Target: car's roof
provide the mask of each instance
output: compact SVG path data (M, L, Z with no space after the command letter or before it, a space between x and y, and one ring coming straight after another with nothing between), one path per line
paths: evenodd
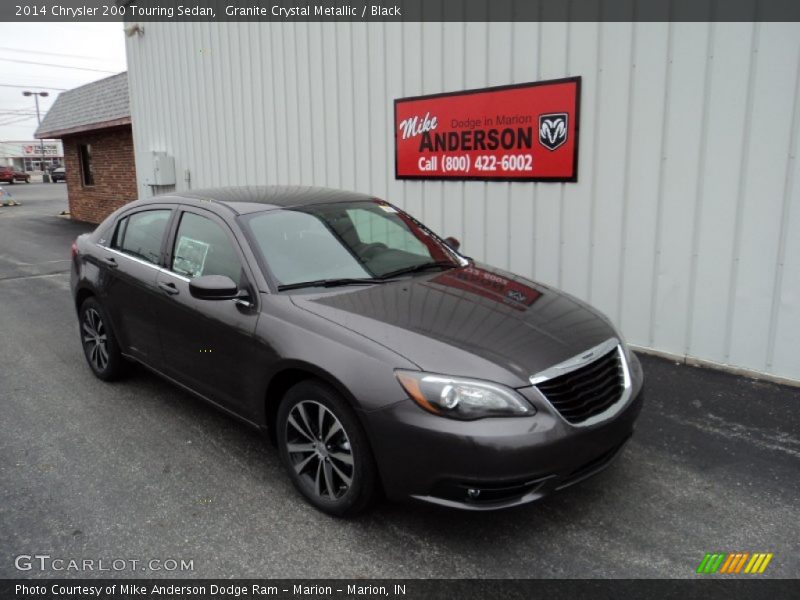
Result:
M237 186L184 191L170 193L169 197L203 201L210 201L226 205L240 214L260 211L271 208L283 208L316 204L373 200L373 196L360 193L329 188L305 186Z

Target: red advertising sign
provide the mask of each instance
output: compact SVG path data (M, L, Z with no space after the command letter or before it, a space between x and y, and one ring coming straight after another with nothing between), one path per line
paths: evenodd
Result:
M580 77L562 79L399 99L395 100L395 174L397 179L439 179L513 181L577 181Z

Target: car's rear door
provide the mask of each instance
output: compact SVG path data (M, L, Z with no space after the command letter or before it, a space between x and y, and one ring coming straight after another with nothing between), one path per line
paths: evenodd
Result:
M174 207L167 205L149 205L123 213L118 219L107 243L104 239L98 249L98 258L102 274L101 283L104 305L111 315L112 322L124 352L157 368L161 360L161 349L153 306L160 293L156 286L157 276L163 262L165 240Z
M266 366L257 364L263 356L258 350L253 336L257 324L259 299L253 284L253 275L246 262L240 246L227 223L212 212L193 207L181 207L173 226L168 245L166 267L156 276L161 298L156 304L166 374L208 398L247 418L254 417L255 409L248 400L256 396L254 372ZM189 288L190 279L203 275L226 275L250 294L247 300L205 300L192 297Z

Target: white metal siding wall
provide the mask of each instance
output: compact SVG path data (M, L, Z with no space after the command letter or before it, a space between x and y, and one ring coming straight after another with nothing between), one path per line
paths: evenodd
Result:
M175 156L180 189L185 168L190 170L193 188L234 184L289 183L324 185L373 193L405 208L441 233L460 237L466 254L565 289L604 310L637 345L800 380L800 176L798 164L800 25L773 23L551 23L269 24L147 23L144 35L127 41L134 135L141 188L145 152L162 149ZM578 184L395 181L393 174L393 98L567 76L583 75Z

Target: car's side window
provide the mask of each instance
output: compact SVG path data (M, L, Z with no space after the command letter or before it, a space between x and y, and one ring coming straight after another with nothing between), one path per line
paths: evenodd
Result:
M191 278L206 275L224 275L230 277L236 284L241 283L242 267L239 257L230 238L220 225L209 219L190 212L185 212L181 218L173 248L171 270L186 277Z
M154 209L135 213L125 217L118 222L111 247L125 253L155 264L159 263L163 238L169 219L171 211L167 209Z

